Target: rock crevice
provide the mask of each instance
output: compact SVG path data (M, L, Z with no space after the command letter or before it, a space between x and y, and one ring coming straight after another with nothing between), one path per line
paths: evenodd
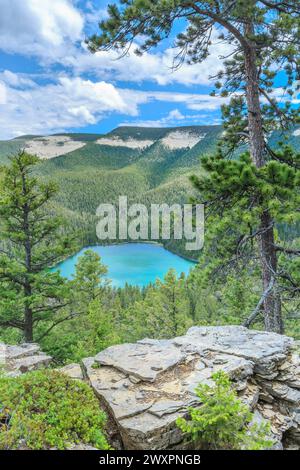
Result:
M187 407L200 405L194 390L199 383L212 385L212 374L221 369L229 374L242 400L250 406L255 413L256 420L265 419L270 421L273 434L280 449L282 441L287 439L295 445L299 444L299 416L300 393L299 382L300 374L299 357L293 351L293 340L285 336L238 327L226 326L222 327L193 327L184 336L168 340L158 340L146 339L133 344L126 344L114 346L103 351L94 358L88 358L83 361L84 372L96 394L108 410L118 429L124 449L181 449L189 446L176 426L176 419L181 416L185 416Z
M15 377L27 372L48 367L52 361L52 357L42 352L38 344L7 345L0 342L0 371L2 368L5 372L5 375Z
M300 449L300 366L299 355L296 351L294 341L288 337L266 332L249 330L238 326L221 326L219 327L193 327L183 336L168 340L145 339L134 344L124 344L111 347L90 358L84 359L81 364L71 364L58 370L76 380L85 380L90 384L109 417L108 425L110 439L114 448L150 450L177 449L187 449L192 448L176 425L177 417L187 416L187 407L192 406L201 406L194 391L198 384L213 385L212 376L217 370L223 370L229 374L241 400L249 406L254 413L255 421L268 420L278 449L285 448ZM26 344L18 346L8 346L0 343L0 366L8 376L17 376L26 372L49 366L51 358L42 352L37 344Z

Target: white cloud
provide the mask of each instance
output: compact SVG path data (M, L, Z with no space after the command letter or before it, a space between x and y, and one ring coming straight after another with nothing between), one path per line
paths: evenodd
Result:
M26 134L45 134L63 131L73 127L81 127L91 124L95 124L108 114L112 112L135 116L137 112L136 104L127 103L116 88L111 84L102 81L96 83L78 78L61 77L57 83L25 88L19 88L11 85L4 88L4 84L0 82L0 103L6 95L5 106L0 107L0 139L6 139Z
M168 48L164 52L154 53L147 52L140 56L136 56L133 51L136 46L133 45L130 53L121 59L118 59L118 54L113 51L108 51L98 52L92 56L86 49L86 45L82 43L82 51L77 51L76 55L70 54L65 57L64 63L78 73L82 73L87 72L92 73L107 80L111 79L115 80L140 83L144 81L152 81L162 86L174 83L178 83L186 85L210 85L211 81L210 77L222 69L223 61L222 57L228 55L231 51L231 46L216 42L210 48L211 55L203 63L193 65L183 64L177 69L173 70L173 63L176 53L176 49L172 48Z
M6 87L4 83L0 81L0 105L2 105L6 104L7 96ZM1 107L0 110L1 112Z
M186 117L177 109L172 110L169 114L168 117L168 118L172 120L172 119L175 120L182 120Z
M148 91L142 91L127 89L122 90L122 95L126 100L134 102L137 104L153 101L179 103L184 104L189 110L204 111L214 111L219 109L221 105L228 102L229 98L214 97L207 94L186 93L174 92Z
M149 52L140 57L134 54L135 45L131 47L131 52L120 60L116 60L118 56L115 51L99 52L93 55L87 50L87 45L83 42L84 32L89 35L90 31L98 31L97 24L99 20L106 17L106 2L102 2L100 7L90 0L86 2L84 12L79 10L79 3L75 0L0 0L0 48L6 52L23 54L38 57L42 64L53 64L58 63L69 68L78 75L85 73L91 73L99 79L109 81L122 81L140 83L147 81L151 81L163 86L174 83L179 83L185 85L210 85L210 77L222 68L222 56L227 55L231 52L231 46L220 43L217 39L217 31L212 36L211 55L201 64L190 65L184 64L177 70L172 70L173 60L177 51L170 47L162 52Z
M0 20L0 48L7 52L31 55L37 55L48 60L54 60L55 57L63 57L63 52L66 53L68 46L81 39L84 25L84 20L81 14L74 6L71 0L0 0L0 7L1 11Z
M2 80L6 85L11 86L18 88L24 88L35 87L36 85L34 81L26 76L26 74L17 74L12 72L8 70L4 70L6 71L0 73L0 80Z
M86 10L85 15L85 19L87 23L91 23L92 26L97 26L101 20L107 19L109 17L107 9L107 5L106 7L100 7L102 8L97 7L96 8L92 1L87 1L85 6ZM102 1L101 3L103 4L103 0Z
M0 103L5 106L0 106L0 139L6 139L26 134L45 134L62 132L74 127L78 128L97 123L112 113L138 118L141 105L155 101L182 104L191 109L195 106L202 110L211 109L216 110L220 104L220 99L198 94L151 91L144 91L118 88L111 84L104 81L95 82L77 77L60 76L56 82L43 85L37 83L23 74L14 74L10 72L5 72L0 75ZM180 110L176 108L155 124L164 126L190 119L194 119L196 115L184 116Z
M165 116L160 119L154 120L140 120L130 123L126 122L122 124L124 125L129 126L150 127L169 127L173 126L178 125L179 122L184 121L186 120L186 116L185 116L177 109L175 109L171 111Z
M120 125L127 126L152 127L176 127L181 126L204 125L208 125L219 124L221 123L219 118L213 118L213 116L204 113L194 114L185 114L181 113L178 109L174 109L165 116L159 119L153 120L144 120L142 119L128 122L127 120Z

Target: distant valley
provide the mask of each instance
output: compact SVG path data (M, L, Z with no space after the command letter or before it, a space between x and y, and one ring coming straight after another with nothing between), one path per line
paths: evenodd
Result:
M99 203L117 203L119 196L127 195L129 203L140 202L149 207L151 203L186 203L193 194L193 189L189 180L190 175L201 171L200 159L204 156L215 152L223 130L221 126L191 126L193 127L163 128L120 127L105 135L93 134L65 134L50 136L24 136L8 141L0 141L0 163L5 164L10 156L22 148L33 154L37 154L42 160L37 170L40 176L56 181L60 189L55 201L54 209L63 215L67 220L71 229L79 233L81 245L97 243L95 229L96 221L95 214ZM171 241L164 244L170 250L190 257L190 253L184 252L184 242ZM300 127L290 133L288 140L296 149L300 149ZM282 137L274 132L270 139L270 144L275 148Z

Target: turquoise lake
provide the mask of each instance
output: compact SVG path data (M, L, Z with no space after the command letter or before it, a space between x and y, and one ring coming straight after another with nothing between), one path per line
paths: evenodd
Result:
M91 249L95 252L100 255L103 264L107 266L108 270L108 277L114 287L123 287L126 283L132 285L143 287L156 280L158 278L162 280L170 268L174 268L179 275L182 273L188 274L191 268L195 267L195 263L184 259L168 251L161 246L156 244L134 243L126 244L103 246L98 246L86 247L74 256L67 259L54 268L55 271L59 270L62 276L71 280L75 272L75 266L79 258L87 249Z

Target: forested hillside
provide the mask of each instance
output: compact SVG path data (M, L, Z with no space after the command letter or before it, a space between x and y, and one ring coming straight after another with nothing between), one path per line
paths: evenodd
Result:
M129 203L138 202L143 203L149 207L151 203L183 203L188 202L194 191L189 179L190 175L201 173L201 158L213 154L216 150L223 131L221 126L193 126L195 127L160 128L119 127L106 135L88 134L67 134L49 137L55 140L49 144L48 156L42 160L36 171L42 178L50 179L58 184L59 190L54 202L56 210L66 217L71 227L75 229L82 245L97 242L95 230L96 223L95 216L96 210L100 203L117 203L119 196L127 195ZM8 157L21 148L36 150L40 148L40 155L48 148L47 137L24 136L13 140L0 142L0 162L7 163ZM191 258L191 253L185 252L184 242L172 241L165 242L167 248ZM300 132L296 128L290 135L288 140L296 149L300 149ZM275 132L270 139L270 144L276 148L281 139L280 132ZM72 151L67 151L70 143L82 143L82 146ZM63 155L51 157L57 153L57 148ZM192 253L193 258L198 258L198 253Z

